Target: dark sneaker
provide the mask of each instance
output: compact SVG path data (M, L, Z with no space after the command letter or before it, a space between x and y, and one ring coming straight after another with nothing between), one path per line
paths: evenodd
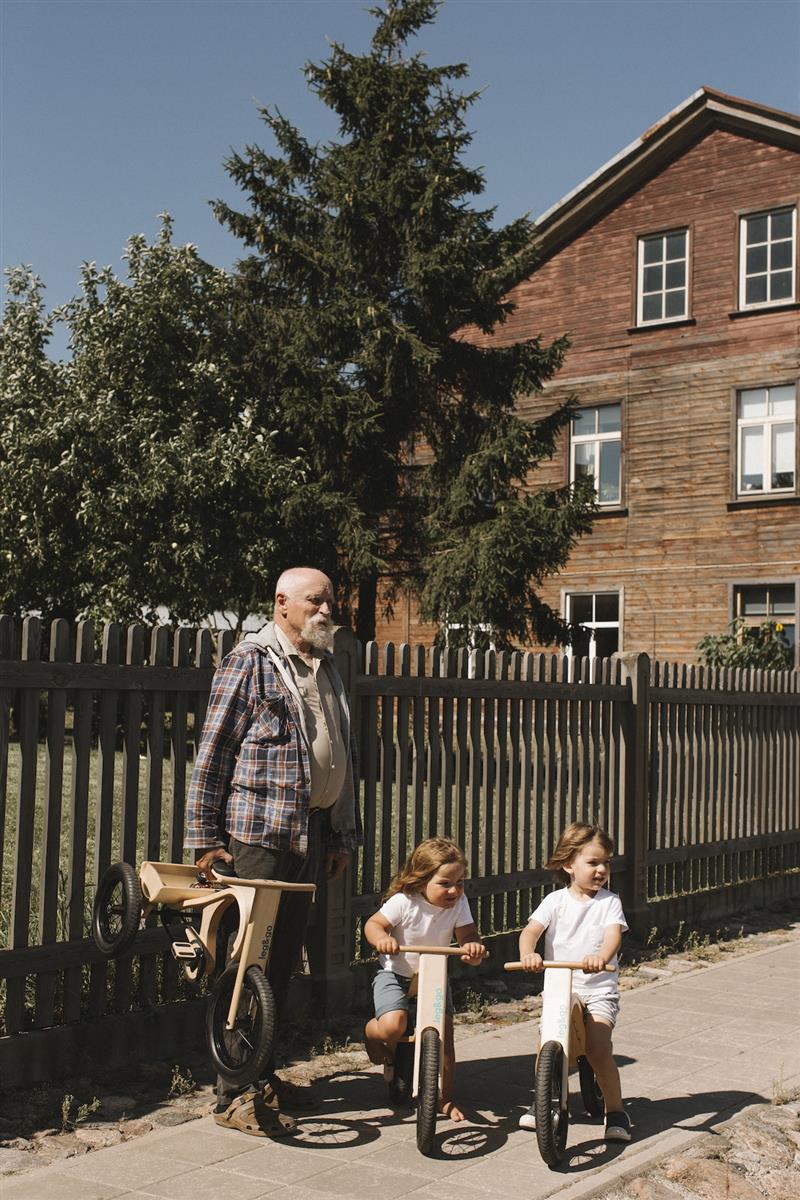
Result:
M523 1114L519 1119L518 1126L523 1129L530 1130L536 1130L535 1111L535 1106L532 1104L528 1111Z
M632 1138L631 1123L629 1118L625 1112L620 1111L606 1114L605 1127L605 1141L618 1142L630 1142Z

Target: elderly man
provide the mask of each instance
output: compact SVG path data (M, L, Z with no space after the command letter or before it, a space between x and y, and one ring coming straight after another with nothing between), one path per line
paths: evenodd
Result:
M218 859L232 864L238 877L317 882L324 874L331 881L343 873L359 838L347 696L331 652L334 634L332 584L325 574L312 568L293 568L282 573L276 585L274 619L255 634L250 634L227 655L215 673L187 803L187 847L195 851L198 868L208 871ZM307 1092L279 1079L271 1069L267 1080L257 1081L238 1095L219 1080L215 1118L218 1124L260 1136L280 1136L293 1133L297 1123L281 1109L312 1107ZM285 1002L290 976L299 961L309 908L309 893L286 893L281 903L272 947L269 972L279 1017Z

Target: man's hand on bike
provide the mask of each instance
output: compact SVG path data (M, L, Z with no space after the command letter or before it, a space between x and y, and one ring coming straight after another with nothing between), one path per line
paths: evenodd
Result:
M216 847L200 852L200 856L195 858L198 870L208 875L215 862L221 860L228 863L233 863L233 856L223 847Z
M486 955L486 950L482 943L478 942L466 942L461 945L462 954L461 961L469 965L478 966Z
M521 955L520 960L525 971L539 971L543 970L543 959L541 955L535 952L529 954Z
M603 971L607 969L605 960L601 957L596 955L588 955L582 961L582 970L586 973L595 973Z
M386 936L379 939L375 944L376 950L381 954L392 956L399 953L399 943L393 936Z

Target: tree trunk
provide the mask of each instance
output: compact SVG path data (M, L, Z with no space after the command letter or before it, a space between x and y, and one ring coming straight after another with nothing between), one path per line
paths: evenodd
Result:
M378 580L376 574L362 580L359 586L358 607L356 629L356 633L362 645L375 638L377 591Z

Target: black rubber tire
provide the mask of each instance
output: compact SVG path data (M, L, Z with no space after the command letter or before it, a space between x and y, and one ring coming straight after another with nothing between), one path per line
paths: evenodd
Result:
M604 1100L602 1092L598 1084L593 1070L586 1056L578 1056L578 1067L581 1097L587 1114L592 1117L602 1116L604 1112Z
M438 1031L430 1027L423 1030L420 1048L420 1062L416 1125L418 1150L425 1155L429 1155L433 1149L439 1098L439 1085L441 1044Z
M142 894L138 876L133 866L125 861L109 865L100 878L93 903L92 926L92 937L99 951L108 958L119 956L132 944L139 928L142 912Z
M225 1082L234 1087L242 1087L256 1082L263 1077L273 1052L276 1019L275 1004L271 987L263 971L257 965L250 966L245 973L237 1018L233 1030L227 1031L225 1027L239 963L234 962L229 965L217 980L210 995L206 1017L206 1030L211 1058L216 1070Z
M554 1168L561 1162L566 1146L569 1119L568 1104L568 1090L564 1089L563 1074L563 1049L559 1042L549 1041L541 1048L537 1060L534 1090L534 1099L537 1141L542 1158L549 1167Z
M393 1105L403 1108L411 1108L413 1101L413 1066L414 1062L413 1043L400 1041L396 1046L394 1060L394 1074L389 1087L390 1100Z

